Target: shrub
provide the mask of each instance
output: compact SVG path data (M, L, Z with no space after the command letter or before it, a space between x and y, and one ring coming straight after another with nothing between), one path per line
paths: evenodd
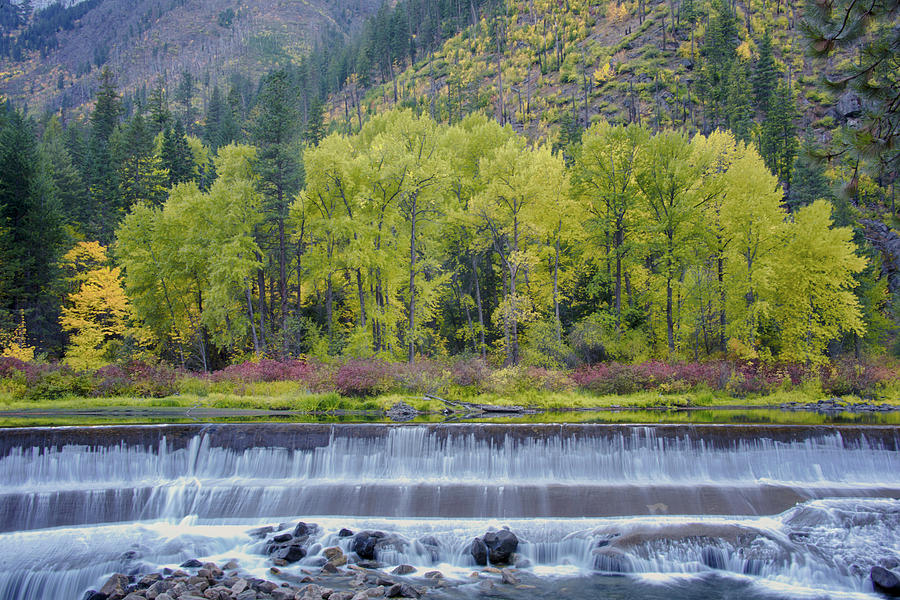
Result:
M262 359L258 361L250 361L229 366L210 375L211 380L215 382L225 381L251 383L273 381L307 381L310 377L313 368L305 361L294 360L290 361L280 361L269 359Z
M451 379L454 385L463 387L480 389L484 387L485 383L490 375L491 371L486 362L480 358L469 358L458 360L451 365Z
M389 391L393 382L390 364L379 360L349 360L340 366L334 375L333 382L336 389L341 395L355 397L372 396Z

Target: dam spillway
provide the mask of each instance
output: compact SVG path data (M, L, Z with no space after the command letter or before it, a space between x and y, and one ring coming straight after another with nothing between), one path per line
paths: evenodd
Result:
M793 597L803 590L832 590L835 594L871 594L866 570L879 561L900 559L900 451L896 429L888 427L805 427L805 426L478 425L308 425L299 424L31 428L4 431L0 442L0 598L74 598L115 570L158 568L197 556L242 556L242 564L266 568L258 541L246 531L260 525L298 519L317 522L320 548L346 542L336 536L339 529L385 529L407 542L377 558L385 564L442 565L445 570L474 568L467 544L487 529L508 526L523 541L519 550L535 572L597 582L597 573L627 573L638 581L675 573L732 575L775 597ZM426 548L418 540L425 536L437 543ZM791 590L786 596L778 596L779 585Z

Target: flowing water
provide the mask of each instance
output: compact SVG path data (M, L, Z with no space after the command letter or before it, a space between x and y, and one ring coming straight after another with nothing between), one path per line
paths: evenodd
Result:
M435 597L584 598L835 598L876 597L867 576L872 565L900 565L900 439L890 427L530 425L247 425L36 428L4 431L0 449L0 599L78 599L112 572L140 572L176 565L189 558L236 559L246 571L264 577L269 564L261 553L264 542L248 533L255 526L302 520L318 524L313 552L286 572L313 567L322 548L341 544L350 553L350 538L338 538L340 528L382 530L395 536L395 543L377 556L383 565L410 564L418 568L414 578L434 568L463 581L475 567L467 548L474 536L507 526L521 539L517 554L530 565L522 572L527 591L474 583L434 593Z

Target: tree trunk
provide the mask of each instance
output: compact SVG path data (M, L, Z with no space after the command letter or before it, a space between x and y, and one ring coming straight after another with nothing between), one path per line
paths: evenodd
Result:
M621 247L623 243L624 235L623 227L619 224L614 234L615 256L616 267L615 282L615 300L616 328L617 332L621 332L621 300L622 278L622 266Z
M366 319L365 296L362 281L361 268L356 268L356 276L358 292L358 296L360 305L360 325L364 330L366 327Z
M416 235L417 195L413 193L412 198L410 249L409 288L410 297L409 301L408 340L408 362L413 363L415 355L415 291Z
M282 327L282 340L281 355L284 356L287 348L287 310L288 302L287 279L287 254L285 228L284 218L280 215L278 219L279 241L279 276L280 300ZM279 190L279 204L282 199L282 194Z
M248 312L255 355L259 358L260 352L260 347L256 327L254 320L253 305L251 293L249 287L245 288L248 305Z
M263 352L265 352L267 346L266 342L265 325L266 304L265 299L265 275L263 269L259 268L257 272L257 282L259 303L260 345ZM261 260L261 256L257 255L257 259Z
M561 343L561 324L558 294L558 273L559 263L560 243L558 235L555 241L554 274L553 290L556 325L556 341Z
M479 337L480 353L482 358L485 358L486 354L484 331L483 309L480 288L477 264L477 258L474 253L472 256L472 264L476 297L476 301L479 327Z

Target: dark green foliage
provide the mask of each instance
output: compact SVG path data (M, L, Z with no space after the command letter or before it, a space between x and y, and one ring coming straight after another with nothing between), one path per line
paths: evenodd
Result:
M797 151L796 124L797 112L792 90L783 82L779 82L772 97L770 111L760 130L759 149L768 167L778 176L781 181L789 187L791 179L791 172Z
M165 183L166 187L171 187L177 184L193 180L195 176L195 166L190 148L180 121L176 121L174 128L165 129L160 155L162 166L167 172Z
M118 123L121 112L120 97L116 90L111 71L105 67L101 74L101 83L94 110L90 118L91 130L88 148L89 166L89 181L92 204L92 213L85 224L87 234L105 244L109 244L113 238L113 231L123 213L119 195L118 168L114 163L110 145L111 136Z
M57 263L64 240L61 217L51 183L45 172L39 155L33 123L18 112L2 107L0 117L0 327L9 325L17 316L20 311L24 311L30 341L39 340L44 350L57 337L59 329L56 324L58 301L52 292L57 282Z
M144 201L154 204L161 204L164 199L164 174L154 154L154 140L143 117L139 113L115 133L111 144L115 162L120 165L119 177L120 185L120 196L123 207L126 211L137 202Z
M180 78L179 83L175 91L175 100L181 107L181 122L183 123L184 129L189 134L193 134L194 118L194 114L191 103L193 95L195 82L192 74L188 71L183 71Z
M313 145L318 145L319 141L324 137L325 132L323 120L323 104L315 98L310 105L307 122L305 138L307 142Z
M169 127L172 117L171 113L168 107L164 81L161 76L157 81L148 98L148 104L149 116L148 123L150 133L154 136Z
M222 11L218 15L217 22L219 26L225 28L231 28L235 17L235 11L231 8L227 9Z
M203 140L214 153L220 147L235 141L239 133L231 105L225 101L217 85L213 90L208 105L203 132Z
M701 78L699 82L699 92L705 100L709 129L725 125L727 121L729 82L733 67L737 59L736 50L739 42L736 19L731 6L726 0L713 0L709 24L701 51L702 63Z
M45 129L41 145L41 151L46 167L53 194L57 199L61 213L65 220L76 229L81 230L88 213L89 191L85 183L82 173L73 160L67 147L67 140L57 119L53 119ZM70 132L77 136L77 128L70 128ZM72 139L77 142L81 140L79 136Z
M809 204L818 199L833 199L833 193L824 173L824 168L820 160L817 160L817 155L821 152L810 139L806 139L796 159L792 173L790 193L787 200L787 204L792 212L801 207Z
M728 75L725 114L728 128L732 130L736 138L745 142L750 141L754 118L752 100L752 91L748 76L748 70L742 61L735 60Z
M759 57L754 66L752 78L754 97L757 109L766 114L769 110L772 94L774 93L779 74L774 61L771 38L767 29L760 42L759 49Z

